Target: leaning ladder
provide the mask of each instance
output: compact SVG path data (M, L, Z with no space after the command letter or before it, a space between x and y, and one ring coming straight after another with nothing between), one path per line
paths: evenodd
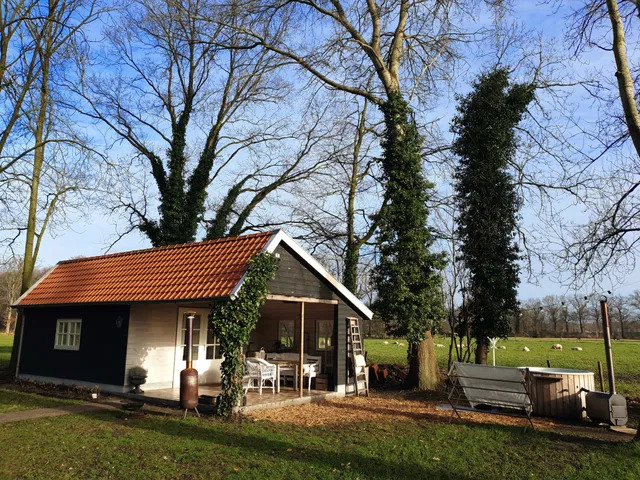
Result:
M357 366L357 356L360 355L364 359L363 342L362 337L360 332L359 323L357 318L348 318L348 349L351 359L352 370L354 373L354 381L355 395L359 397L360 393L369 396L368 374L366 365ZM360 382L365 386L362 390L360 387Z

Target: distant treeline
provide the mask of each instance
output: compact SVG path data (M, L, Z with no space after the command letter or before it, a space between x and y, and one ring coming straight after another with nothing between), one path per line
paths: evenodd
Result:
M545 337L602 337L602 323L600 311L600 297L596 295L575 294L571 296L547 296L541 299L531 299L521 302L521 309L511 319L511 328L513 336ZM612 337L619 339L640 339L640 290L626 296L612 296L608 298L609 315ZM383 338L387 336L382 320L375 318L370 321L364 321L363 330L365 335L372 338ZM437 332L449 336L451 328L445 322ZM455 312L457 318L460 312Z

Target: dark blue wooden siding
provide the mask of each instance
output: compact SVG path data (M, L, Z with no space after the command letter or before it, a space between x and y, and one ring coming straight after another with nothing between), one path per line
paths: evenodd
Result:
M25 308L24 332L18 373L78 380L115 385L123 385L126 355L129 314L129 306L83 306L79 307L57 307ZM79 350L54 350L54 345L57 319L82 318L82 326ZM119 316L122 320L119 328L116 321Z

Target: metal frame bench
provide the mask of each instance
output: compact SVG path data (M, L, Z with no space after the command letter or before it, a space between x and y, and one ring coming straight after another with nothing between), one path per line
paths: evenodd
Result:
M535 430L531 417L533 407L528 388L528 378L529 372L527 368L502 367L454 362L447 375L451 385L447 398L452 409L451 422L455 416L462 420L459 411L463 411L521 417L528 420L525 431L529 424ZM465 401L469 405L462 405Z

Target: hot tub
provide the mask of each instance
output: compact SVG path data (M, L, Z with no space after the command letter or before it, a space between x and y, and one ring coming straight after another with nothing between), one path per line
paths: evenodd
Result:
M523 367L529 370L529 383L528 387L533 406L533 414L541 416L580 419L586 418L586 394L582 389L594 391L594 373L582 370L532 367Z

